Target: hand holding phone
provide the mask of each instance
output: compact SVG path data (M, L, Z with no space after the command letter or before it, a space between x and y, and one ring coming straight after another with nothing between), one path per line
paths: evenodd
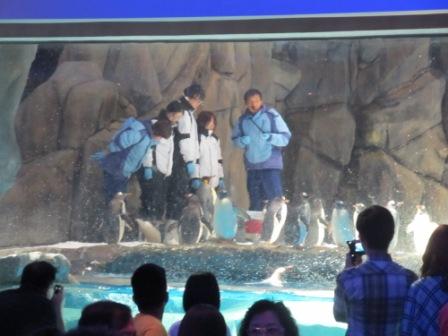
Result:
M350 264L348 265L348 259L346 262L346 266L349 266L351 267L359 265L362 261L362 255L364 255L365 251L362 244L359 240L352 240L346 242L349 248L349 252L348 255L350 259Z

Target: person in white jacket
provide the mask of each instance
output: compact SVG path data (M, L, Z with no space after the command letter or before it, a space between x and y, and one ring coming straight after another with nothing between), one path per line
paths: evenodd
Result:
M202 179L207 178L211 187L225 190L220 141L219 138L215 135L214 131L217 125L216 117L211 111L203 111L198 115L197 122L198 126L199 148L198 173L198 178Z
M183 209L186 204L185 195L200 187L200 182L197 178L198 174L197 162L199 158L199 146L196 120L194 114L201 104L205 97L205 93L202 87L197 84L192 84L184 90L184 95L179 100L183 107L183 114L178 122L178 126L174 131L174 152L172 172L168 184L168 200L166 212L166 220L179 220Z
M172 172L174 149L174 131L177 127L177 123L183 114L183 105L178 101L172 101L165 108L161 110L158 116L151 120L153 124L160 120L168 120L171 124L173 128L173 134L167 139L161 139L148 159L149 163L146 165L151 167L151 172L146 174L146 180L142 169L139 175L139 179L141 191L140 199L142 204L141 215L153 221L162 221L165 213L167 202L167 194L169 182L169 178ZM152 175L148 180L148 174Z

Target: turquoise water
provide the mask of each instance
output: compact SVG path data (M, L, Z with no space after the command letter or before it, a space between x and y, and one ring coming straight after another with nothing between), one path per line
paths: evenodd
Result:
M254 302L263 298L282 301L288 306L299 325L301 335L307 336L334 335L345 335L345 325L335 322L332 315L333 291L312 291L289 289L275 290L268 288L246 286L244 287L223 287L221 294L221 310L233 335L235 335L239 323L248 307ZM82 307L95 301L107 299L116 301L130 306L136 315L137 309L132 300L131 288L127 286L115 286L92 284L83 284L75 286L67 286L65 295L64 316L67 328L75 327L81 311ZM169 301L165 309L163 324L168 329L171 324L183 317L182 303L183 287L174 287L169 289Z

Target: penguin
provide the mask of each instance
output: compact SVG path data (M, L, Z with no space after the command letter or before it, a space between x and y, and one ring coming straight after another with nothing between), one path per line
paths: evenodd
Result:
M136 218L135 220L139 229L139 233L143 236L146 242L158 243L162 243L161 235L160 231L150 222L142 219Z
M222 194L220 198L216 202L215 206L215 210L213 220L213 227L215 234L218 239L233 240L236 236L238 227L237 216L231 201L227 194Z
M269 285L275 287L283 287L284 282L282 278L283 274L287 271L293 268L293 266L289 265L290 266L279 267L275 269L271 276L259 282L249 283L244 283L247 285Z
M416 254L422 255L426 248L427 243L431 235L438 225L431 221L430 217L424 205L417 205L416 207L417 211L411 223L407 227L406 231L408 234L413 233L414 246Z
M346 246L346 242L354 239L353 225L351 216L345 206L344 202L340 200L337 200L334 207L332 211L331 222L331 227L330 227L334 243L339 246Z
M309 196L305 191L301 195L301 201L297 209L298 240L298 246L304 246L308 233L310 225L311 219L311 205L309 200Z
M199 198L193 194L188 194L187 197L187 205L183 208L179 223L180 237L180 241L185 244L195 244L199 242L202 236L204 226L201 220L203 215Z
M263 224L263 230L262 239L267 242L272 243L270 244L277 242L281 236L284 226L286 220L287 212L287 203L285 197L276 197L268 203L265 209L265 212Z
M127 213L125 199L130 194L126 193L118 192L110 202L109 204L107 218L108 225L107 230L104 234L106 242L109 243L114 243L118 244L122 241L126 228L132 231L132 222Z
M359 233L356 228L357 219L359 215L365 208L365 204L363 203L357 203L353 205L354 210L353 215L353 231L355 234L356 239L360 238L359 237Z
M196 191L196 195L197 195L200 201L201 206L203 213L203 222L207 225L209 230L213 230L212 224L214 212L215 204L217 197L215 190L210 186L209 182L209 178L203 178L203 182L200 188Z
M398 211L398 207L399 207L404 203L402 202L395 202L395 200L391 200L387 203L386 207L390 212L391 213L394 220L394 236L389 246L391 250L395 249L398 243L398 238L400 230L401 223L400 216Z
M311 214L309 227L308 234L306 238L304 246L307 247L322 246L325 237L325 233L327 226L327 221L322 199L316 197L311 203Z
M180 241L179 232L178 222L175 220L168 220L165 225L165 231L164 238L163 242L168 245L179 245Z

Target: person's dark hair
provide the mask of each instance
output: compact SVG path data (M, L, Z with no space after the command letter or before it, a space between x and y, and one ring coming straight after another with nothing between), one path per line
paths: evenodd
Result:
M133 291L133 298L140 311L150 310L159 308L167 302L168 298L166 277L164 268L154 264L149 263L141 266L133 273L131 280L131 284Z
M218 336L226 336L227 332L227 327L224 318L217 308L211 305L203 304L198 304L189 309L180 324L178 336L211 336L209 335Z
M104 300L105 301L100 301L87 305L83 310L80 318L78 322L78 327L104 327L113 330L120 330L126 327L132 319L131 309L127 306L123 304L112 301Z
M185 290L183 296L183 306L185 313L193 306L197 304L208 304L220 309L220 295L219 286L215 276L209 272L204 272L202 273L196 273L191 275L188 279L185 286Z
M423 263L421 269L421 277L434 276L440 276L444 277L445 285L445 290L448 291L448 225L440 225L432 234L427 244L426 249L422 257Z
M193 83L193 84L188 87L184 89L184 95L189 98L194 98L202 100L205 99L205 92L201 85Z
M157 122L153 124L151 130L152 130L152 134L156 136L161 136L162 138L169 139L172 134L172 126L170 121L166 119L162 119L157 121Z
M394 234L394 220L392 215L388 209L378 205L373 205L363 210L357 218L356 227L362 239L367 243L367 247L371 249L382 250L387 250L389 245L393 238Z
M299 336L299 330L296 323L289 310L282 302L275 302L268 300L259 300L252 305L248 310L245 315L242 321L238 332L238 336L248 336L249 330L249 326L251 321L255 316L263 313L269 311L273 312L277 317L280 323L284 329L284 335L289 336Z
M249 98L259 95L260 99L264 98L262 97L262 93L257 89L252 88L248 90L247 90L244 95L244 102L247 102Z
M85 327L87 328L81 327L83 328L79 328L73 329L64 334L64 336L121 336L119 332L111 330L106 328L100 327Z
M34 261L27 265L24 269L21 278L20 287L24 289L29 289L41 291L47 291L50 286L54 281L57 270L51 263L44 261Z
M207 128L205 128L208 123L212 120L214 121L215 127L216 129L217 124L217 120L215 115L213 112L209 111L204 111L200 112L197 118L198 131L202 132Z
M166 107L159 112L158 119L160 120L164 119L168 120L167 115L167 114L172 113L183 113L183 107L182 103L176 100L175 101L171 101Z
M36 330L32 332L31 336L61 336L64 334L56 327L45 327Z

